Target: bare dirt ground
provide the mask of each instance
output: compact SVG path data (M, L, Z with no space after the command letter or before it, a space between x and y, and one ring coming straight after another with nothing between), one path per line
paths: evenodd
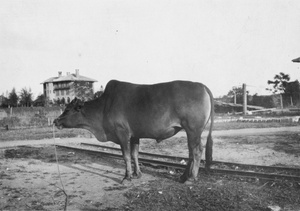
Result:
M25 141L0 142L0 147L12 147L20 145L29 145L42 148L18 151L10 151L2 149L0 153L0 210L63 210L66 198L62 190L62 184L69 198L67 210L131 210L128 200L125 196L129 190L135 189L150 190L153 181L167 181L161 185L168 184L167 179L169 175L160 176L148 170L140 180L134 180L130 187L119 185L124 174L124 167L123 162L116 162L66 151L59 151L59 165L56 164L54 153L53 139L37 140ZM286 128L276 128L214 131L214 160L265 165L280 165L300 167L300 127L290 127ZM187 156L186 136L181 132L175 136L158 144L153 140L141 140L141 151L182 156ZM69 139L56 139L55 143L72 144L77 144L81 142L94 143L119 147L110 142L102 143L93 138L71 138ZM222 210L256 210L238 205L230 205ZM300 210L293 205L289 207L287 202L282 202L286 206L284 210ZM62 183L61 185L58 168L59 167ZM136 194L135 199L143 195ZM202 141L205 145L205 134ZM158 195L160 192L158 187Z
M126 188L120 184L123 174L123 165L116 163L112 164L102 159L94 159L83 154L79 155L62 151L58 151L59 157L59 167L62 183L60 181L58 170L54 155L54 147L47 147L42 149L37 148L35 153L32 149L24 149L13 151L6 150L6 152L2 153L0 178L1 176L0 210L63 210L66 198L62 190L64 188L69 199L68 206L68 210L93 210L118 207L126 202L125 198L123 195ZM135 183L136 186L142 185L155 178L146 174L143 178Z

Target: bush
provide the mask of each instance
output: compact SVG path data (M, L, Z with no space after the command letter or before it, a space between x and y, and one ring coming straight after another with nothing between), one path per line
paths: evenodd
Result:
M26 107L18 107L16 108L0 109L1 113L0 120L0 126L1 126L5 127L7 124L9 128L13 127L37 127L48 126L48 118L52 121L56 118L61 114L63 108L59 107Z
M0 125L3 127L7 126L10 127L15 127L20 126L21 122L20 118L16 117L12 117L10 118L6 117L1 120L0 121Z
M37 114L35 114L30 120L29 124L32 126L47 126L48 122L48 118L44 116Z

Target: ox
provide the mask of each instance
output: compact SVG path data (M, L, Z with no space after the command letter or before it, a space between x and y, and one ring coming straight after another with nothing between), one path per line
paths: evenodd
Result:
M83 128L88 130L93 133L98 140L102 142L111 141L121 146L122 151L126 166L126 172L122 184L127 182L134 178L141 178L141 173L138 161L139 143L140 138L149 138L154 139L159 142L172 136L184 129L187 135L189 154L189 160L185 171L180 178L181 182L190 183L197 179L203 148L201 142L201 135L207 123L211 120L209 132L206 145L206 167L208 170L212 159L212 133L214 110L212 93L206 86L200 83L185 81L177 81L148 85L140 85L113 80L108 83L102 96L96 99L87 102L83 102L75 98L70 104L68 104L65 110L53 123L60 129L65 128ZM134 168L132 172L131 159L134 161Z

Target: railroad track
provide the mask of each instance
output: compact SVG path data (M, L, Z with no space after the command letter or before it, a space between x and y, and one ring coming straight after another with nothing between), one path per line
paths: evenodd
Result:
M290 180L300 182L300 168L294 168L273 166L269 166L253 165L234 163L227 162L213 161L211 169L209 173L213 174L222 175L230 175L242 177L253 178L257 178L271 180ZM170 168L175 169L181 170L185 169L188 159L185 157L179 157L141 152L139 154L139 162L142 164L154 167ZM123 160L122 154L119 148L110 147L84 143L79 146L56 145L57 147L80 152L85 152L89 154L100 155L100 156ZM200 167L198 171L205 171L205 167Z

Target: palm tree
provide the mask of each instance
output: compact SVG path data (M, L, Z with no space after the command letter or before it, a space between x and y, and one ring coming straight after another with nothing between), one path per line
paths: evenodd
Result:
M274 78L274 80L268 80L267 84L273 84L273 88L267 88L266 90L272 91L274 95L275 94L280 94L280 100L281 108L283 108L283 102L282 95L286 93L286 89L288 85L290 78L291 77L287 74L282 73L284 72L280 72L280 73L275 75ZM293 105L291 96L290 95L291 103Z
M284 72L279 72L281 73L277 74L274 76L274 80L268 80L268 82L266 82L270 85L271 83L273 86L274 87L266 90L272 91L274 94L278 93L282 94L285 93L286 88L290 79L290 76L287 74L282 73Z

